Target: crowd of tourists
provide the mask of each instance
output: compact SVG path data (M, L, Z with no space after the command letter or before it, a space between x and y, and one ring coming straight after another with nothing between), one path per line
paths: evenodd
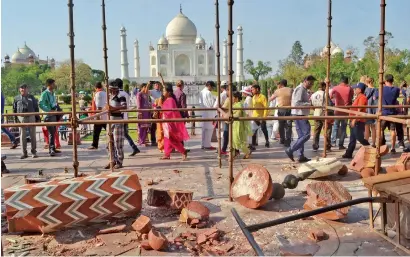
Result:
M259 130L264 135L266 149L271 146L271 139L277 139L279 144L283 145L285 154L293 161L304 162L309 161L304 152L305 145L311 137L311 124L306 116L349 116L345 112L328 110L324 113L326 83L319 81L317 92L311 92L316 79L312 76L308 76L295 88L288 87L286 79L280 80L273 94L269 89L267 97L261 93L261 87L256 83L238 90L234 85L231 92L226 81L221 82L219 96L215 97L213 93L216 87L214 81L207 81L199 96L199 108L218 108L218 101L222 107L218 109L223 117L227 117L232 93L233 117L249 117L250 119L233 119L232 142L235 159L242 153L244 159L248 159L257 148ZM125 138L132 148L131 157L141 152L138 146L156 146L163 155L160 160L168 160L175 151L181 153L183 160L187 159L189 149L185 149L184 142L190 139L184 122L166 122L172 119L184 119L190 116L186 110L177 111L168 109L187 108L187 97L184 91L185 83L181 80L177 81L175 91L172 83L165 83L160 73L161 80L141 84L134 95L124 91L123 81L119 79L110 82L106 93L101 82L96 82L91 105L91 111L108 111L108 114L99 115L95 120L106 120L109 114L111 120L122 122L111 124L113 138L113 163L108 163L105 168L109 169L112 164L116 169L123 168ZM357 141L364 145L376 146L375 119L365 119L361 116L350 113L351 119L315 120L312 147L315 152L319 149L320 137L327 121L328 125L324 134L327 139L326 147L329 152L334 147L345 152L341 158L352 158ZM378 109L367 106L377 106L379 92L374 86L374 79L364 75L357 84L350 86L348 78L342 77L339 84L330 88L328 101L329 106L342 107L352 105L351 110L376 114ZM39 100L29 93L29 86L23 83L19 88L20 93L14 98L13 108L14 113L51 112L61 111L55 96L55 80L48 79ZM410 102L410 89L404 81L399 88L394 85L394 77L387 73L383 88L383 106L403 104ZM48 114L43 116L44 124L43 132L50 157L61 152L57 126L47 125L48 122L55 122L70 119L61 115ZM201 150L217 150L211 143L212 138L219 123L210 121L218 115L216 110L199 111L199 116L209 121L201 122ZM398 146L404 148L403 152L410 152L410 148L405 148L404 131L403 125L388 121L382 121L381 125L383 133L382 144L386 144L384 132L387 128L390 132L391 152L396 154L396 141ZM27 141L31 142L31 156L37 158L35 127L20 128L21 159L28 158ZM129 113L137 113L137 119L153 119L155 122L145 122L137 124L138 136L137 143L131 138L129 124L122 121L129 119ZM107 129L107 124L101 123L93 125L93 138L89 150L98 150L101 131ZM228 155L229 125L221 121L222 140L221 155ZM32 123L41 121L40 115L16 116L16 122ZM382 108L382 115L407 114L407 109L399 108ZM7 128L2 127L2 131L10 138L13 150L19 144ZM293 119L282 119L274 121L263 119L268 116L293 116ZM136 110L129 110L131 97L135 98ZM297 133L297 137L292 144L293 122ZM348 126L350 130L350 139L346 148L345 144ZM4 96L2 92L2 115L4 112ZM404 96L403 102L399 102L400 93ZM274 110L263 109L268 107L280 107ZM258 108L253 110L241 110L241 108ZM316 108L293 108L312 106ZM107 104L107 93L109 93L109 101ZM406 128L408 140L410 134ZM156 111L145 110L154 108Z

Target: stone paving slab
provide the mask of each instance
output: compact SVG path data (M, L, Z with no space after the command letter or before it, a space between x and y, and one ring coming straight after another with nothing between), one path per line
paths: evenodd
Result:
M230 211L235 208L247 224L254 224L301 212L306 198L306 185L314 181L309 179L300 182L295 190L286 190L285 198L279 201L271 201L258 210L250 210L228 200L229 184L229 174L227 157L223 157L222 168L218 167L217 151L205 151L200 149L200 131L197 130L196 136L185 144L191 150L188 161L182 162L180 153L173 153L170 161L160 161L161 154L155 147L141 147L141 153L133 157L127 157L132 150L125 142L125 153L124 168L137 171L143 191L143 199L146 199L147 188L191 190L194 194L194 199L199 200L211 210L210 221L220 229L225 231L228 238L238 246L231 254L236 255L253 255L253 251L238 227ZM282 237L292 240L306 240L309 230L315 228L323 229L329 235L329 239L318 243L320 248L316 255L345 255L353 253L352 255L404 255L391 245L370 231L368 224L368 204L361 204L353 207L346 218L339 222L330 222L317 219L301 220L262 230L254 233L256 239L267 255L278 255ZM1 152L7 154L6 164L11 173L2 175L2 189L24 183L24 175L37 172L41 168L46 175L72 176L72 146L62 145L62 155L50 158L45 150L40 150L38 159L19 160L21 149L10 150L4 147ZM287 174L297 174L298 164L293 163L286 157L283 146L274 141L269 149L259 145L249 160L235 159L234 164L234 175L249 163L263 164L269 171L273 181L281 183ZM178 222L178 214L149 207L144 202L142 214L149 216L155 226L161 228L169 239L175 238L180 231L186 231L186 227ZM108 156L103 141L99 150L91 151L85 149L89 146L86 142L80 146L78 153L80 165L80 173L93 174L103 171L102 167L107 163ZM358 174L350 171L345 177L334 175L325 179L339 181L347 189L354 199L368 195ZM57 233L63 237L74 238L81 243L76 251L68 250L67 254L84 255L87 248L96 244L91 231L89 236L78 239L76 229ZM50 248L61 248L70 245L52 235L45 239L35 235L27 239L42 243L46 241ZM387 154L383 159L383 166L393 164L400 154L393 155ZM320 156L322 152L312 152L310 140L306 145L306 154L309 158ZM335 150L330 153L328 157L340 157L344 151ZM162 255L163 253L142 251L141 255ZM154 185L148 186L144 183L152 178ZM370 243L356 246L358 241ZM68 168L69 174L64 173L64 168ZM178 254L188 254L181 250ZM342 160L345 165L350 161ZM125 221L131 224L133 219ZM200 199L210 197L207 201ZM168 252L170 256L176 252ZM261 137L258 142L264 142ZM133 253L135 248L128 252Z

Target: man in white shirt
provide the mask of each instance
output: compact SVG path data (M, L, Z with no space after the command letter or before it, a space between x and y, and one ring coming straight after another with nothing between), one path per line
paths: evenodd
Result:
M153 88L150 92L151 98L154 100L151 102L155 103L155 99L156 100L162 96L161 85L162 84L158 81L156 81L153 86ZM156 135L157 123L153 122L154 123L151 123L150 131L151 137L151 146L157 146L156 137ZM159 72L159 74L161 77L162 78L161 74Z
M220 89L222 92L220 94L219 99L220 97L220 102L221 106L222 106L227 98L227 93L226 88L227 90L228 82L226 81L222 81L221 84ZM218 101L215 101L214 108L217 108L218 106Z
M325 93L326 83L324 82L320 82L319 85L318 91L317 91L311 95L311 100L312 106L320 107L315 109L314 110L314 116L324 116L323 107L325 103ZM321 131L324 126L324 121L322 120L315 120L314 125L315 125L313 143L313 151L317 151L319 148L319 143ZM328 145L328 150L330 147L330 134L331 130L329 125L327 132L329 132ZM325 135L328 136L328 133Z
M228 130L228 126L225 122L221 122L222 129L221 136L222 136L224 141L222 145L221 153L222 155L226 155L227 153L226 151L228 143L228 135L229 137ZM226 100L228 98L227 89L228 84L227 81L222 81L220 86L220 90L222 91L219 96L220 102L221 107L223 107ZM218 102L216 99L214 106L214 108L218 108Z
M207 81L205 87L200 93L199 103L201 108L213 108L215 103L215 99L211 92L213 87L215 87L215 83L212 81ZM201 148L204 149L211 150L215 150L216 148L211 146L211 141L214 128L212 121L205 121L207 122L202 122L202 139ZM201 111L201 114L202 118L208 118L210 119L215 117L215 111Z
M101 82L97 82L95 85L95 92L93 100L92 109L93 111L97 110L101 110L106 106L107 102L107 93L103 90L103 86ZM90 150L94 150L98 149L98 146L100 134L103 128L106 130L106 124L94 124L93 129L93 141L91 145L88 149ZM96 120L107 120L107 115L103 115L101 116L96 118Z
M128 125L130 124L124 124L124 134L130 146L132 147L133 151L129 156L134 156L139 153L140 153L140 151L137 146L132 139L129 134ZM123 81L120 79L118 77L115 81L118 86L120 91L119 93L119 97L125 97L126 99L127 106L130 106L130 97L128 93L124 91L123 90ZM123 119L126 120L128 119L128 112L123 112Z

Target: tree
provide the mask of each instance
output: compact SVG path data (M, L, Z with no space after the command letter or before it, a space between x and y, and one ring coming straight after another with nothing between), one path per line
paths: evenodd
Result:
M303 79L305 72L303 68L303 67L300 66L293 62L287 62L282 65L282 78L287 79L293 87L296 87Z
M295 43L293 44L291 52L288 58L288 60L296 64L296 65L303 66L304 62L304 54L302 46L300 42L301 41L295 41Z
M101 70L92 69L91 72L92 75L91 84L95 85L95 83L100 82L104 82L105 80L105 72Z
M77 87L83 89L92 82L93 78L92 71L91 67L80 60L75 60L75 82ZM71 65L70 61L64 61L53 73L56 84L60 89L70 90Z
M272 68L270 62L266 62L258 61L257 66L254 66L253 60L247 59L245 63L245 64L244 68L247 73L253 76L254 80L259 81L260 78L264 78L265 77L271 72L272 72Z

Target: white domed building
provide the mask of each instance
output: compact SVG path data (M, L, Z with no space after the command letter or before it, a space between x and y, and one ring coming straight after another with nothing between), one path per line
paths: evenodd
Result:
M165 33L158 39L156 47L150 44L149 49L149 77L140 77L140 70L139 45L138 39L134 41L134 77L128 77L128 63L127 59L126 34L125 28L121 27L121 77L127 79L140 83L152 80L157 80L159 71L166 81L175 81L179 79L190 81L198 81L215 80L216 72L216 53L212 43L207 43L205 39L199 34L196 25L181 11L166 25ZM243 65L242 27L238 27L241 31L237 35L237 53L237 66L242 64L242 68L234 72L238 80L244 80ZM227 43L221 40L221 53L221 80L226 80L228 75L227 66Z
M5 66L16 64L30 65L35 63L37 62L40 64L49 64L53 69L55 65L55 61L52 57L49 61L48 56L46 60L41 60L39 56L29 47L27 46L26 42L25 42L23 47L19 47L17 50L11 57L7 54L4 56L4 60L3 62Z
M331 48L330 49L331 56L333 56L339 53L344 54L344 51L338 46L332 42L330 44ZM328 49L326 45L322 50L322 52L320 54L321 57L326 57L328 52Z

